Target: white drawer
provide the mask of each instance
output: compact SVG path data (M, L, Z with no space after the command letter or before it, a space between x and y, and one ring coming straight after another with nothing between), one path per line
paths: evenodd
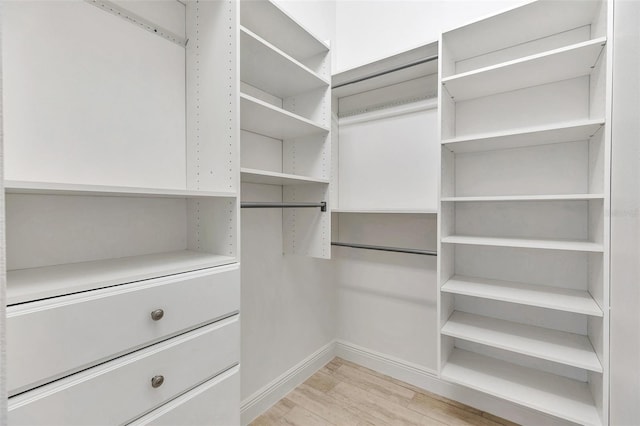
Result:
M128 422L155 408L238 363L240 354L239 319L238 315L198 329L49 384L9 399L9 425L114 425ZM158 387L152 387L152 378L163 375L164 383Z
M237 366L166 404L130 424L129 426L144 426L148 425L161 426L200 426L204 425L213 426L231 426L240 424L240 386L239 367Z
M7 311L7 363L9 395L13 395L137 349L165 338L238 312L240 300L240 279L239 268L237 264L177 275L9 307ZM159 320L152 319L151 312L161 308L165 315Z

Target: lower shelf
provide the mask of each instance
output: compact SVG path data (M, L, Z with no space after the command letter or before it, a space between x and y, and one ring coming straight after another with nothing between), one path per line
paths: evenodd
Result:
M454 349L441 373L443 379L543 412L574 422L585 425L602 425L601 421L588 385L582 382L524 367L459 349Z
M7 271L7 304L10 305L100 288L184 272L219 266L236 262L235 257L198 252L187 250L94 261L84 262Z

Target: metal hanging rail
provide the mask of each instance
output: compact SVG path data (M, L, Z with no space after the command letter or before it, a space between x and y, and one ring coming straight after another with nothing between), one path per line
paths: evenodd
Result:
M428 57L424 58L411 62L407 64L396 67L383 71L375 73L356 79L339 84L331 87L334 89L357 83L381 76L415 66L425 63L431 62L438 59L438 55Z
M309 202L288 203L268 202L241 202L241 208L320 208L323 213L327 211L326 205L327 206L326 202L313 203Z
M383 246L369 245L348 243L336 242L331 242L331 245L336 246L355 248L362 249L381 251L393 252L415 254L420 255L433 256L437 256L437 252L428 250L405 248Z

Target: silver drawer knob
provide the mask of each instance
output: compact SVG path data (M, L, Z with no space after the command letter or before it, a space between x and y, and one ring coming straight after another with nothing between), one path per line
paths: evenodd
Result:
M157 321L158 321L163 318L164 314L164 311L161 309L157 309L151 312L151 316L152 320Z
M161 375L156 375L158 376L154 376L151 380L151 384L153 388L157 388L161 386L164 382L164 377Z

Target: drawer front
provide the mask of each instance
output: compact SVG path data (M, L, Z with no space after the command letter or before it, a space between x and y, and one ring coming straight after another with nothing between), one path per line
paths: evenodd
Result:
M9 399L9 425L112 425L126 423L155 408L238 363L240 354L239 319L238 315L198 329L52 383ZM152 386L154 377L159 384L159 376L163 377L163 383L156 387Z
M129 426L145 426L149 425L158 426L200 426L204 425L213 426L231 426L240 424L240 386L239 367L234 367L228 371L164 405L130 424Z
M7 311L7 357L9 394L13 395L107 360L192 328L235 313L239 310L240 294L240 277L238 265L231 265L156 279L89 292L9 307ZM160 308L164 314L158 319ZM155 321L151 315L155 311Z

